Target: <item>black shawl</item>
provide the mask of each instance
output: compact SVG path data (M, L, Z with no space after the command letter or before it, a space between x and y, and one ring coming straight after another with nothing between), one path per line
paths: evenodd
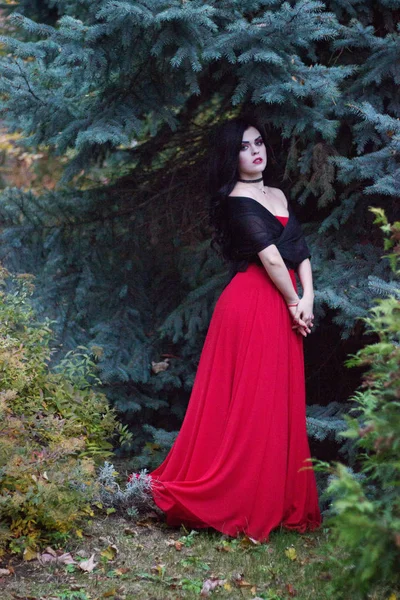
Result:
M289 218L285 226L267 209L254 199L249 197L236 196L224 198L223 209L228 235L230 240L228 253L233 263L235 271L245 271L250 261L262 264L257 253L272 244L276 245L288 269L296 269L300 263L311 255L299 223L296 218L290 205L288 205Z

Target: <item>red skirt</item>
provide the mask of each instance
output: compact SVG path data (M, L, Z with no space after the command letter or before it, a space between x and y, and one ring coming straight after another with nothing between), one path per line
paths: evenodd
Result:
M292 329L291 319L283 298L263 267L251 263L246 272L236 274L218 299L204 344L189 404L181 430L165 461L152 473L154 501L165 514L169 525L183 524L193 528L211 527L225 534L236 536L242 533L261 541L268 541L269 532L279 526L303 532L319 527L321 520L314 472L310 463L305 461L310 455L306 427L304 370L302 337ZM289 270L293 283L296 288L294 272Z

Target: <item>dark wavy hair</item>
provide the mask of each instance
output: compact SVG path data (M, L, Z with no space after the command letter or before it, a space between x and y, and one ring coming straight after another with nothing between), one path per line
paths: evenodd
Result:
M241 147L244 132L251 126L255 127L260 133L266 145L264 128L253 119L244 117L232 119L225 122L217 128L211 140L211 144L208 171L208 183L210 199L209 211L211 224L213 231L211 245L224 259L229 260L230 256L230 236L224 219L223 202L233 189L239 176L238 169L239 154Z

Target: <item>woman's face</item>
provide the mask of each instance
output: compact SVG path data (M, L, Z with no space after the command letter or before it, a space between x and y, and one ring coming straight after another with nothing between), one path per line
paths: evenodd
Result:
M239 153L239 158L238 167L240 178L246 179L259 178L266 167L267 161L266 149L262 138L259 131L251 125L243 134L241 149Z

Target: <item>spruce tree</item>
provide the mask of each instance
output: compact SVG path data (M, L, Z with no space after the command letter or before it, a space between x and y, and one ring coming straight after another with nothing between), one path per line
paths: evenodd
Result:
M37 278L37 305L56 320L61 355L76 344L88 345L98 357L101 377L110 398L138 433L146 423L159 431L159 438L149 451L162 447L168 436L161 431L179 428L212 309L227 280L226 268L209 247L210 234L204 185L207 145L212 129L224 118L252 111L265 124L270 140L271 183L283 187L303 222L312 250L318 316L322 327L331 319L345 337L359 332L356 318L365 314L371 300L367 285L368 275L388 280L388 269L379 260L379 244L370 228L369 204L385 205L390 220L398 178L399 103L396 94L399 32L395 27L398 2L334 2L216 1L48 0L42 3L23 2L9 9L11 25L20 33L1 37L4 48L0 64L0 115L8 130L21 132L26 148L45 148L68 161L56 190L39 195L13 188L4 189L0 202L2 259L10 269L34 272ZM325 410L310 407L310 432L320 438L341 428L344 398L313 398L324 406L329 399L341 402ZM322 337L326 357L332 343Z

